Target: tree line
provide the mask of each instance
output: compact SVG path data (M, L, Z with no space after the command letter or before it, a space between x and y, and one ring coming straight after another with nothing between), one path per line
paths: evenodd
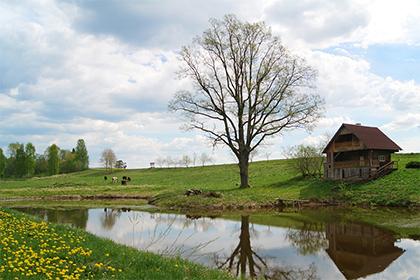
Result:
M71 150L61 149L55 144L50 145L43 154L37 154L35 146L31 143L24 144L22 143L10 143L8 146L8 157L0 147L0 178L27 178L35 176L54 175L62 173L67 173L89 169L89 157L85 142L82 138L77 141L76 147Z
M191 156L184 154L181 158L177 159L178 158L172 158L171 156L163 157L158 157L155 161L156 165L161 168L166 166L167 168L172 167L183 167L196 166L197 162L198 163L205 167L206 163L209 163L213 162L213 160L208 154L203 152L199 156L196 152Z

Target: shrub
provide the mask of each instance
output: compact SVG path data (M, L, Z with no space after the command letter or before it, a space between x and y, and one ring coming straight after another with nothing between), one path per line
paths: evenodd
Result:
M410 161L412 162L408 162L406 165L406 168L419 169L420 169L420 162L418 161Z
M294 169L300 173L304 177L320 177L322 174L324 159L322 153L322 149L314 146L306 145L298 145L300 146L291 147L288 152L288 156L295 159L294 163Z

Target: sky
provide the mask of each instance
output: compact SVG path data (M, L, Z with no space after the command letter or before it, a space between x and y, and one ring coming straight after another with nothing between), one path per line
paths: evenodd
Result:
M167 110L168 103L177 91L190 87L189 81L177 78L176 73L180 66L178 54L181 47L188 44L208 27L209 18L221 18L227 14L234 14L244 21L265 21L291 52L304 58L318 73L316 91L326 100L325 113L313 131L298 130L286 132L267 141L254 160L265 159L265 153L272 158L281 158L284 148L294 145L319 143L326 134L333 134L343 122L377 126L402 147L404 152L420 152L420 0L395 1L377 0L368 1L280 0L212 0L177 0L108 1L56 0L23 1L1 0L0 6L0 147L7 151L8 142L32 142L42 154L48 145L55 143L64 149L72 149L79 138L85 139L90 155L91 166L99 166L100 153L106 148L112 148L119 159L126 161L129 168L144 167L159 157L179 158L183 155L206 153L212 156L215 163L233 162L234 158L225 147L212 147L203 133L182 130L182 119Z

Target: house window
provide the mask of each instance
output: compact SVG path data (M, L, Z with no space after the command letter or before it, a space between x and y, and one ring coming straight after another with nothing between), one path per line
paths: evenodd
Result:
M378 155L378 159L380 162L384 162L385 160L385 155Z

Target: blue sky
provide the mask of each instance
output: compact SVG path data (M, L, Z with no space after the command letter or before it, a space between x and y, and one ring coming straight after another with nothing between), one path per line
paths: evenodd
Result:
M213 149L201 133L181 131L182 121L167 111L167 104L176 91L190 88L189 81L178 79L175 73L179 67L177 55L180 48L206 29L210 17L221 18L224 14L233 13L245 21L265 21L291 51L307 60L318 72L317 91L326 100L326 112L314 131L291 131L270 139L260 152L260 159L265 152L270 152L272 158L280 158L284 147L304 143L318 144L326 133L333 133L342 122L360 123L380 127L407 152L420 151L420 24L420 1L410 0L402 2L388 1L325 1L321 0L211 1L180 0L176 1L88 1L28 0L28 1L0 1L0 124L0 145L4 150L10 142L33 142L41 154L51 142L68 149L74 146L78 138L84 138L87 143L93 167L99 165L99 155L104 148L113 148L119 158L128 162L129 167L143 167L158 157L170 156L178 158L185 154L208 152L218 162L229 162L234 159L224 147Z

